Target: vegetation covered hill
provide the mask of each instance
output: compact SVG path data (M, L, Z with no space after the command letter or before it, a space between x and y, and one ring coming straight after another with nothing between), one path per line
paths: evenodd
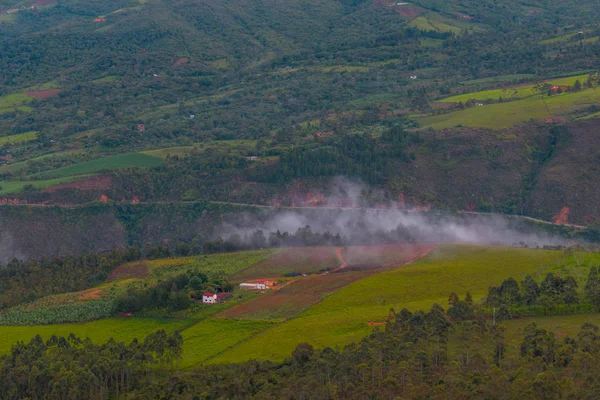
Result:
M549 219L568 206L572 223L593 223L600 215L596 203L581 200L594 195L592 187L584 182L595 178L593 154L581 156L595 146L593 133L597 109L597 58L599 42L598 8L582 2L448 1L421 0L408 3L381 1L211 1L59 1L53 2L2 2L0 53L0 145L0 194L36 202L89 202L106 193L111 200L171 201L210 200L270 204L298 204L293 188L302 185L301 195L330 188L329 177L344 175L383 189L387 200L406 199L411 204L524 214ZM574 195L573 188L589 187L585 196Z

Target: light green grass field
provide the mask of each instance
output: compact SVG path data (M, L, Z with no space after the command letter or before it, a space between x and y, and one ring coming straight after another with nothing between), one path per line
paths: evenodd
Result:
M173 156L180 156L178 157L184 156L190 153L194 148L194 146L176 146L172 147L162 148L159 149L143 151L140 153L156 157L163 158L167 158L168 155Z
M366 324L371 321L384 321L392 306L396 311L405 307L411 310L428 310L435 301L446 308L448 295L454 291L462 297L469 290L476 301L484 296L489 286L498 285L505 279L511 276L518 280L528 273L539 277L550 271L561 271L582 268L580 275L585 274L590 256L599 261L598 255L578 254L580 268L568 259L563 259L563 252L556 251L468 246L443 246L428 256L410 265L374 275L356 282L329 296L297 317L272 328L225 352L209 361L216 363L234 362L253 358L279 360L289 355L299 342L307 341L318 347L333 346L342 346L365 336L371 330Z
M242 342L257 333L273 325L272 323L264 321L233 320L214 318L209 318L187 329L182 333L184 340L184 351L180 366L183 368L189 368L204 362L209 359L219 354L238 343Z
M440 100L440 102L465 102L469 100L478 100L482 101L489 100L497 100L501 97L506 100L509 99L522 99L539 93L534 90L534 84L530 84L511 88L502 88L464 94L453 96ZM572 86L578 79L582 83L587 79L588 75L580 75L570 77L560 78L549 80L548 83L561 86Z
M257 263L263 260L273 254L274 250L256 250L254 251L245 251L229 253L223 253L193 257L177 258L161 260L154 260L146 262L150 268L150 275L155 278L164 278L168 276L173 276L191 269L207 273L223 272L228 276Z
M138 153L126 153L122 154L93 160L49 171L31 175L32 178L57 178L75 175L87 174L104 170L112 170L125 168L142 167L150 167L158 165L163 162L160 158Z
M135 338L142 340L149 334L159 329L164 329L170 332L183 329L190 325L190 321L182 320L150 318L112 318L87 323L37 326L0 326L0 354L4 354L9 351L12 345L19 341L28 341L38 333L45 339L54 334L60 336L68 336L71 332L82 338L88 337L96 342L105 342L111 337L117 340L121 340L129 342Z
M583 107L600 103L600 88L595 88L576 92L570 92L549 96L534 96L519 100L508 102L491 104L480 107L473 107L445 114L432 116L418 119L422 127L431 127L435 129L442 129L460 125L474 127L480 127L494 129L500 129L507 128L530 119L541 119L566 113L578 107Z
M507 347L518 355L519 347L523 339L523 335L524 327L530 323L534 322L541 328L545 329L550 332L554 332L557 338L564 338L564 336L569 336L574 337L579 333L581 326L588 322L595 324L600 326L600 314L597 313L593 314L556 315L549 316L529 317L507 321L503 323L506 327L506 333Z
M34 101L34 98L24 93L15 93L10 95L0 96L0 109L14 108L14 107L30 103Z
M7 136L0 137L0 146L9 143L20 143L30 141L37 139L38 132L36 131L29 131L31 132L26 132L24 133Z
M107 76L105 77L90 81L95 84L111 83L119 81L122 78L118 76Z
M25 89L23 89L23 92L30 92L44 90L61 88L57 82L53 81L50 81L45 83L29 87Z
M0 181L0 194L4 195L8 194L12 194L22 192L26 185L31 185L37 189L42 189L50 187L56 185L73 181L77 179L88 177L90 175L79 175L75 176L65 177L52 179L32 181Z
M444 40L440 39L427 38L423 38L421 39L420 40L420 45L426 47L440 47L444 42Z
M512 82L523 79L531 79L535 78L535 74L515 74L513 75L496 76L494 77L484 78L473 80L462 82L465 85L474 85L491 83L495 83Z
M16 15L14 14L3 14L1 15L0 16L0 22L13 23L16 18Z
M540 41L539 44L545 45L546 44L551 44L565 42L569 41L569 40L577 35L577 33L571 33L565 35Z
M408 25L418 29L426 30L437 31L436 27L432 25L428 19L425 17L421 16L412 20Z

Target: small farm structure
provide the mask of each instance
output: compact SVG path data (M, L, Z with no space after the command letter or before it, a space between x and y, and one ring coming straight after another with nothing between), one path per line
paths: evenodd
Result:
M202 297L202 300L204 304L213 304L225 301L227 299L232 297L232 293L221 293L217 294L211 293L204 293Z
M253 282L245 283L240 284L240 289L245 290L264 290L269 288L269 282L262 280L261 280Z

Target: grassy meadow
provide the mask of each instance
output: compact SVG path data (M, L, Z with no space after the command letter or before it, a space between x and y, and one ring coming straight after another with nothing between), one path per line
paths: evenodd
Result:
M186 368L193 367L210 359L225 351L229 348L272 326L272 323L264 321L238 320L211 318L203 321L183 331L182 335L184 339L184 353L180 365L181 367Z
M59 178L42 180L30 181L0 181L0 195L4 195L18 193L23 191L26 186L30 185L37 189L44 189L53 186L74 181L75 180L84 178L90 175L77 175L75 176L71 176Z
M158 165L162 163L162 159L145 154L135 153L127 153L123 154L101 158L53 170L31 175L32 178L43 178L41 179L68 177L68 176L86 174L97 172L104 170L111 170L138 167L150 167Z
M37 138L38 132L36 131L30 131L30 132L0 137L0 146L3 145L10 143L12 144L26 142L34 140Z
M52 335L67 336L71 333L83 338L88 337L96 342L103 342L111 338L128 342L136 338L141 340L149 334L159 329L164 329L170 332L183 329L190 325L193 321L153 318L112 318L85 323L35 326L0 326L0 355L8 352L13 344L19 341L28 341L39 333L46 340Z
M540 119L563 114L581 107L587 107L600 102L600 87L576 92L568 92L547 97L533 96L518 100L507 102L490 104L479 107L473 107L444 114L420 118L419 122L422 127L430 127L437 130L461 125L465 126L495 129L503 129L531 119Z

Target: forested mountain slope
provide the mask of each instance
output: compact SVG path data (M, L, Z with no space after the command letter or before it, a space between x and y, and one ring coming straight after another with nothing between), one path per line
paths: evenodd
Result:
M32 203L86 203L105 196L114 201L182 201L215 200L241 203L322 205L331 190L331 179L339 175L360 180L383 192L364 201L448 207L455 209L515 213L550 219L567 207L571 222L591 224L600 216L593 180L597 179L597 126L600 98L598 70L600 43L599 7L593 2L421 0L411 2L326 0L189 1L1 0L0 11L0 197L20 198Z

